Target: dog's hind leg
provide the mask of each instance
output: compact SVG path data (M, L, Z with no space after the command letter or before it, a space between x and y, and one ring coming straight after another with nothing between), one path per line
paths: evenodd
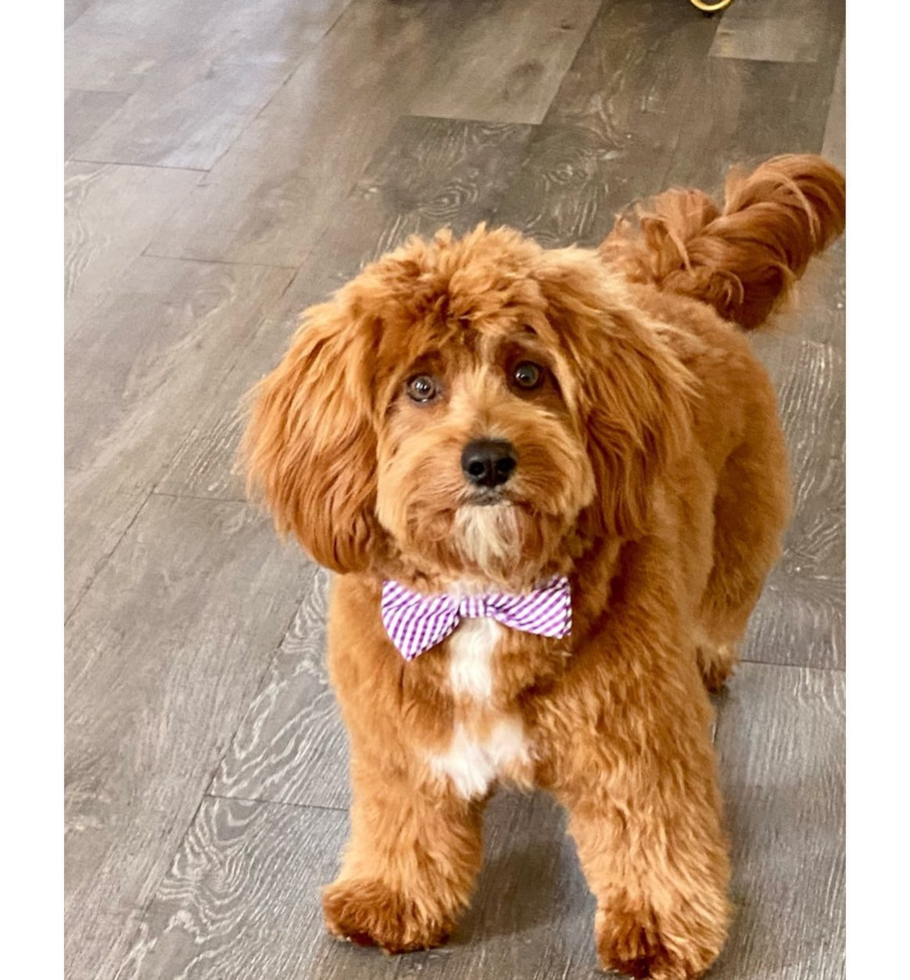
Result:
M711 692L720 689L738 661L738 644L745 632L750 614L759 597L767 574L779 555L781 538L789 513L789 489L786 448L772 402L762 406L750 419L746 438L728 457L720 473L714 505L713 565L699 607L698 660L704 682Z

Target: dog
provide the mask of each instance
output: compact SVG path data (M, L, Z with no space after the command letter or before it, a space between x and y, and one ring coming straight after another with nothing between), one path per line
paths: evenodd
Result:
M845 180L839 171L816 155L786 155L728 177L723 208L698 190L670 190L618 223L599 249L547 249L506 227L412 240L370 265L326 302L308 309L284 359L255 389L243 449L251 486L271 510L278 528L334 573L329 616L329 667L351 746L351 836L337 880L323 891L324 919L332 935L395 953L443 944L469 901L482 856L483 807L498 784L547 789L566 808L579 859L596 902L595 939L602 967L656 980L700 977L722 949L730 920L729 865L711 736L711 692L718 689L736 665L738 641L780 547L789 505L786 450L770 382L745 335L769 321L808 264L845 229Z

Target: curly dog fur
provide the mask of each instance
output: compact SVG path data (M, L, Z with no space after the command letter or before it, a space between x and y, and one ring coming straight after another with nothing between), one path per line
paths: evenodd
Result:
M734 669L738 641L778 550L788 511L787 459L772 388L743 331L764 325L813 256L844 230L845 190L843 175L817 156L782 156L729 179L723 208L699 191L671 190L633 217L621 219L599 250L546 250L512 230L479 228L459 240L443 230L431 242L415 238L368 267L329 301L308 310L283 362L256 389L244 450L250 475L279 527L335 573L330 612L329 667L351 741L352 830L339 878L324 891L324 916L332 934L395 952L442 944L468 903L481 861L481 812L497 782L548 789L566 808L582 866L597 903L595 938L602 966L654 980L681 980L703 974L720 952L730 920L728 848L723 834L708 696ZM423 593L500 589L521 593L559 572L572 582L573 626L564 641L508 630L488 620L465 621L445 642L407 663L393 646L380 621L380 586L390 578ZM462 469L462 449L478 438L510 443L518 463L507 483L478 497Z

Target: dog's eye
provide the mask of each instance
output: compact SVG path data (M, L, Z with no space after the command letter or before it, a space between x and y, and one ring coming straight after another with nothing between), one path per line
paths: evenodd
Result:
M420 403L426 403L434 399L439 394L439 383L434 377L424 374L420 374L410 379L407 383L406 388L406 392L409 398L414 401Z
M520 388L526 390L531 390L537 388L543 380L543 370L536 364L529 361L525 361L517 364L513 370L513 379L515 384Z

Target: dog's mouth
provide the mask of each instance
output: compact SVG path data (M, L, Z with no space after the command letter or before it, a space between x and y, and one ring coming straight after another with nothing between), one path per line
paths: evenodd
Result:
M499 487L493 488L484 487L473 491L464 499L464 504L468 506L492 506L502 504L510 504L515 502L509 494L504 489Z

